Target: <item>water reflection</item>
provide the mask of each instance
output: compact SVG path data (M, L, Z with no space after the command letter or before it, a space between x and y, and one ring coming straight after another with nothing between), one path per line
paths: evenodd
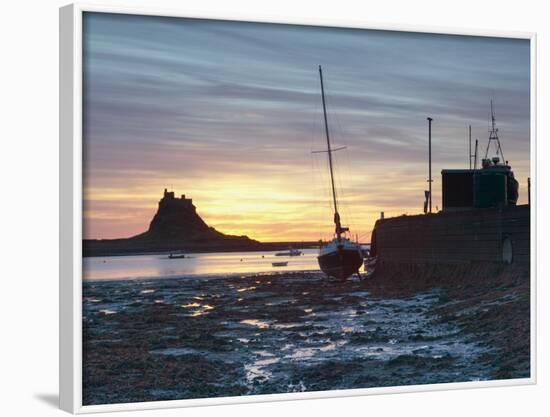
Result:
M200 307L200 304L198 303L191 303L187 304L181 305L182 308L193 308Z
M284 267L273 267L271 263L282 258L274 256L276 252L244 252L222 253L201 253L193 254L188 257L177 259L169 259L167 254L161 255L157 254L153 255L121 256L84 258L83 267L83 275L85 280L131 279L140 278L167 277L193 275L262 273L276 271L287 271L318 270L317 256L318 252L316 249L307 249L302 256L284 258L289 264ZM254 290L254 287L240 289L239 291L245 291ZM145 289L143 295L154 291Z
M257 327L261 329L264 329L269 328L269 324L266 322L260 320L254 319L247 319L245 320L241 320L240 323Z

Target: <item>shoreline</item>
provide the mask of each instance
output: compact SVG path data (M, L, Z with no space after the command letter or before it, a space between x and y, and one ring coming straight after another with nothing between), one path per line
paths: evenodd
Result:
M102 240L82 240L83 249L82 256L84 258L100 257L123 256L160 255L167 255L174 252L197 253L216 253L225 252L229 253L240 252L250 252L279 251L288 250L289 246L298 249L319 249L319 242L262 242L258 244L262 246L253 245L252 247L248 246L237 247L228 246L196 247L192 248L188 247L174 247L173 249L143 250L124 249L120 250L108 250L102 251L97 249L85 248L92 242L102 242ZM109 242L109 240L104 241Z
M237 272L217 273L185 274L169 276L149 276L120 278L108 278L104 279L100 278L90 279L83 279L83 283L94 283L103 282L110 283L117 282L150 281L197 279L232 279L236 278L247 279L281 276L287 279L287 275L298 275L302 276L307 275L312 275L324 274L319 270L306 269L302 270L280 271L281 270L265 272Z

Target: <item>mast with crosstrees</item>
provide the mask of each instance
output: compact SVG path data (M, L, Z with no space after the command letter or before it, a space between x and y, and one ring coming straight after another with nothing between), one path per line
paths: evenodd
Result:
M346 147L332 148L330 140L323 77L321 65L319 65L319 71L323 109L324 120L327 145L327 150L319 151L313 153L324 152L328 153L328 157L334 212L335 236L330 242L320 248L319 255L317 259L321 270L329 276L339 279L345 279L356 272L359 276L359 270L363 262L363 256L359 244L352 242L342 234L350 230L346 227L342 227L338 210L338 205L335 184L332 153L345 148Z
M333 167L332 158L332 152L334 152L331 147L327 116L325 99L323 78L322 69L321 65L319 65L319 71L321 87L323 109L325 128L326 137L327 141L327 150L329 163L331 183L333 201L334 209L334 214L335 232L338 240L342 239L341 238L341 234L350 229L341 226L340 217L338 210L334 179Z

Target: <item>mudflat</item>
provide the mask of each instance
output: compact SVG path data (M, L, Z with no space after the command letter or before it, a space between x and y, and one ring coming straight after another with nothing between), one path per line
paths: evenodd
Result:
M83 289L83 399L85 405L98 404L359 388L529 377L529 275L521 271L473 271L461 271L460 280L445 271L422 271L426 279L413 280L414 271L383 271L371 280L334 281L317 272L298 272L220 276L196 276L161 279L102 281L85 281ZM476 275L485 273L492 275L484 280Z

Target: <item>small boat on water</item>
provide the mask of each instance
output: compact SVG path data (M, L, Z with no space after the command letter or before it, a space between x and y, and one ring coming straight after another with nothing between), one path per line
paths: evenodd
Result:
M284 252L279 252L274 255L276 256L298 256L302 255L302 251L299 250L291 247L288 251Z
M281 267L286 266L288 265L288 261L283 261L279 262L272 262L272 266L275 267Z
M186 255L182 253L170 253L168 257L170 259L179 259L186 258Z
M359 270L363 263L363 253L359 244L351 241L349 238L345 237L345 233L349 231L349 227L342 227L338 208L335 187L332 158L332 153L344 148L332 149L330 141L325 99L322 69L319 65L319 70L324 120L327 145L327 150L322 152L328 153L328 159L329 165L334 213L335 233L333 239L326 246L321 247L318 258L318 262L321 270L327 275L338 279L343 280L355 273L359 275Z

